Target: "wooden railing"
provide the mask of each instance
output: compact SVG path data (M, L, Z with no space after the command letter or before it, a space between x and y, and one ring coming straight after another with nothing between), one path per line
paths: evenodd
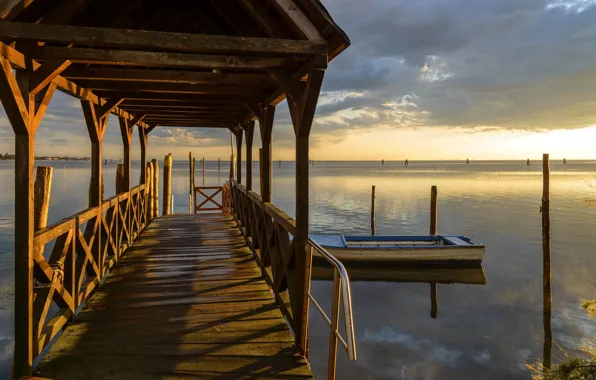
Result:
M291 236L296 233L296 223L291 217L270 203L263 202L258 194L252 191L247 191L243 185L231 182L233 214L249 246L253 251L263 276L273 291L277 302L290 325L295 335L300 327L295 325L291 310L291 293L299 290L292 288L295 274L294 267L289 262L293 248Z
M32 302L34 332L32 346L36 358L68 321L74 317L79 307L89 299L93 291L148 224L146 208L147 204L147 195L144 184L102 202L101 207L90 208L36 232L34 240L34 252L33 273L34 293L31 301L17 299L17 302ZM44 255L44 250L51 242L55 242L49 255Z
M292 238L296 231L296 223L294 219L270 203L263 202L259 195L232 181L232 207L234 216L261 269L262 274L274 293L276 300L295 335L300 328L293 317L291 306L295 297L305 290L296 288L296 275L297 269L292 261L292 253L295 240ZM328 364L328 380L334 380L336 376L336 359L338 342L345 348L349 360L356 360L356 350L349 276L343 264L312 239L308 239L307 246L310 255L316 254L328 262L334 270L333 298L330 318L309 291L308 299L314 305L330 328L330 338ZM345 340L338 330L340 312L343 305L344 332ZM310 285L310 274L307 280Z

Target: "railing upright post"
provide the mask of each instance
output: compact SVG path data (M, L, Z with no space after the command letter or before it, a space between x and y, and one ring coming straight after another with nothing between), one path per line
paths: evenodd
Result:
M340 299L341 279L337 270L334 270L333 293L331 324L330 329L329 351L328 364L328 380L334 380L336 377L337 353L337 346L338 340L336 336L338 332L340 305ZM312 253L312 248L310 248L310 249Z

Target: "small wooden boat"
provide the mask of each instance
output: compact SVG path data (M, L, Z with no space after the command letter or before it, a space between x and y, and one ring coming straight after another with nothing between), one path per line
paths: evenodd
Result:
M456 264L461 263L478 263L482 261L485 249L484 245L471 242L469 238L462 236L355 236L333 235L317 235L310 237L338 259L345 262L354 261L363 262L408 263L419 264L441 262Z

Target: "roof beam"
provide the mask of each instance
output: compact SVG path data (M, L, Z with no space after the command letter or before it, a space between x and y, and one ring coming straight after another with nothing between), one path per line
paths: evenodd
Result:
M325 54L327 48L324 40L315 43L307 40L297 40L211 35L120 29L38 24L13 22L6 22L1 25L2 39L28 40L89 46L110 47L115 47L123 49L137 49L153 51L167 51L218 54L242 54L292 57Z
M226 86L222 85L218 86L183 83L162 83L140 82L113 81L91 80L78 80L78 84L88 89L93 90L128 91L156 92L163 93L211 94L250 95L263 95L274 89L271 88L256 87L246 86Z
M308 40L317 43L323 43L325 39L309 19L296 4L293 0L272 0L272 2L284 18L292 24L295 30Z
M94 64L107 64L123 66L176 67L189 67L215 69L265 70L284 67L288 62L286 59L274 57L247 57L237 56L172 53L141 51L116 50L83 48L71 48L43 46L31 50L31 54L33 58L42 60L57 59L69 60L75 63Z
M259 98L254 96L228 95L222 95L216 94L210 95L181 93L173 95L168 93L150 92L126 91L117 92L113 91L106 91L96 90L95 93L99 96L111 98L112 97L118 97L123 98L126 100L132 99L139 100L147 99L152 100L159 100L164 104L173 103L180 101L185 101L206 102L211 105L214 102L218 102L222 103L231 102L237 103L247 101L255 101Z
M275 83L270 77L265 74L259 73L220 73L206 72L163 70L108 68L76 67L69 67L62 75L67 78L72 79L85 79L121 81L119 80L150 82L183 83L228 85L245 85L268 86L275 85Z

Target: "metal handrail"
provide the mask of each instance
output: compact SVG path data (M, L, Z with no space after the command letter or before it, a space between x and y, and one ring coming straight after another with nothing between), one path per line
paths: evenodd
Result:
M332 308L332 315L330 319L309 291L308 296L310 300L319 312L331 329L330 334L328 369L328 380L335 379L336 373L337 341L339 341L347 352L348 359L352 361L356 360L356 351L351 296L350 282L348 274L342 263L311 238L309 238L308 243L311 249L310 253L312 258L314 249L329 263L334 267L334 286ZM340 295L344 308L344 325L346 338L345 341L338 331L339 323L339 316L341 307L340 300Z

